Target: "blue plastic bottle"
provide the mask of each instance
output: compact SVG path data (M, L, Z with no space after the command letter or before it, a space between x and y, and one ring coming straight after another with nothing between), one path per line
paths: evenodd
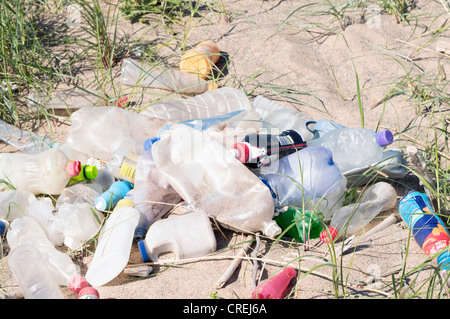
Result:
M441 219L435 212L427 196L416 191L407 193L399 202L399 211L402 218L411 229L413 237L417 243L428 256L432 256L449 246L450 239L450 235L444 223ZM450 255L447 249L437 257L437 264L444 270L448 271L450 268Z
M110 210L114 208L118 202L126 196L129 191L133 189L133 184L127 181L117 181L111 184L110 188L95 199L95 207L99 210Z

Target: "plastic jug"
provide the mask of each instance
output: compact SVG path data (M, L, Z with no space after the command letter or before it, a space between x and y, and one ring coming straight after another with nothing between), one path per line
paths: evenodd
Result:
M219 60L220 54L220 49L214 42L210 41L203 41L193 48L185 52L182 56L180 60L180 70L194 75L201 78L205 78L210 74L215 63Z
M78 175L81 169L81 165L79 161L69 161L63 153L56 149L51 149L35 154L11 153L4 153L0 154L0 178L6 180L17 189L27 190L35 194L51 194L53 195L60 194L64 188L69 182L70 178Z
M162 217L171 210L174 206L183 200L180 196L172 187L165 176L159 172L153 159L151 148L139 157L136 169L136 176L134 188L134 195L133 199L135 207L140 213L140 217L138 225L136 229L134 238L137 242L143 239L147 230L154 222Z
M133 189L133 184L126 181L119 181L112 183L108 190L103 193L95 199L95 205L96 209L101 210L112 210L117 204L121 199L124 199L128 192Z
M297 276L297 272L294 268L290 267L286 267L279 273L272 277L266 282L261 284L256 288L252 294L251 299L281 299L287 295L289 291L288 290L291 280Z
M154 103L148 106L139 113L152 118L164 120L170 123L176 123L188 120L203 119L240 110L253 110L252 106L247 96L243 91L230 87L224 87L209 91L186 99L178 100L167 100ZM158 136L156 134L149 134L148 137Z
M323 228L322 224L317 215L313 213L308 211L304 211L296 207L289 206L287 210L279 214L275 219L277 223L286 233L290 237L302 243L306 242L308 239L312 239L319 238L321 232Z
M210 89L214 88L213 82L207 81L193 74L190 74L179 70L156 67L154 65L130 59L124 59L122 65L122 83L129 86L140 86L173 91L184 94L200 94Z
M8 254L8 264L14 276L25 299L64 299L63 295L58 285L54 280L47 266L47 262L38 249L31 245L24 244L16 247Z
M417 243L422 249L427 256L435 256L437 253L436 261L440 268L448 272L450 269L450 255L447 248L450 242L450 235L445 224L440 217L436 214L430 201L426 195L413 191L406 194L399 202L399 211L402 218L409 227L414 238ZM441 254L439 252L445 249Z
M119 149L125 149L138 154L142 151L142 145L145 140L150 137L157 136L157 133L166 122L162 120L147 116L129 109L125 109L114 106L105 106L101 107L83 108L71 113L71 124L66 142L73 149L103 161L108 162L112 157L114 152Z
M58 285L71 287L71 282L78 276L77 268L70 257L66 254L56 249L54 245L48 239L45 232L39 224L34 218L25 215L24 217L16 219L10 224L10 228L6 235L7 241L11 249L12 249L25 244L31 245L38 249L42 257L48 260L48 266L51 276Z
M361 128L339 128L331 131L318 139L314 139L308 142L308 146L324 146L331 150L334 161L342 173L344 173L352 169L366 166L380 161L383 156L383 147L393 142L393 134L388 130L384 130L376 133L373 130Z
M162 254L171 252L175 254L174 260L193 258L204 256L216 250L216 239L209 218L205 213L197 212L188 212L188 213L159 220L150 226L144 240L139 241L138 245L142 258L144 262L152 261L156 262L161 260L160 258Z
M273 219L274 210L273 201L269 190L262 181L232 156L223 146L203 132L184 125L174 125L171 129L163 132L160 140L154 143L151 149L154 161L160 172L165 175L170 184L185 202L197 210L202 211L213 217L225 227L243 232L255 232L260 231L272 238L282 231Z
M309 146L301 150L286 156L266 167L261 168L256 174L267 181L269 187L275 197L275 205L277 209L286 206L291 206L304 207L303 205L309 201L319 198L327 197L338 189L342 189L341 184L345 185L346 181L335 164L332 159L331 151L326 148L318 146Z
M14 219L22 217L28 214L30 205L37 200L34 194L27 190L6 190L0 192L0 219L4 219L8 221L13 221Z
M119 202L104 224L100 233L96 250L85 277L92 286L97 287L104 285L116 277L124 268L127 264L129 259L133 239L133 235L139 219L139 212L133 206L132 202L125 198Z
M344 206L335 212L331 220L328 231L331 235L333 241L338 236L345 234L347 236L354 235L361 231L367 225L381 212L393 208L397 203L397 194L394 188L389 184L385 182L379 182L372 185L359 196L356 203ZM324 230L321 238L322 241L329 242L329 237L325 234L328 230Z

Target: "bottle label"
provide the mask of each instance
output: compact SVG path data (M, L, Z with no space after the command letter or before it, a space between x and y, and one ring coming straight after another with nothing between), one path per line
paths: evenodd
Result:
M129 183L134 183L136 170L137 163L138 159L137 155L133 153L129 153L124 159L119 171L117 178L125 180L131 182Z
M294 143L293 139L289 136L279 136L277 137L281 146L289 145L293 145Z

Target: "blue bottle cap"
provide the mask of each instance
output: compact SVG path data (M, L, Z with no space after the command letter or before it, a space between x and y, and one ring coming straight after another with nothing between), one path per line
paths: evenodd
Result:
M0 236L3 236L5 233L7 229L9 224L8 222L4 220L0 220Z
M144 262L149 262L150 260L146 249L145 242L146 241L142 240L138 242L138 245L139 251Z
M95 200L95 206L98 210L102 210L113 209L121 199L125 198L128 192L133 188L133 184L132 184L127 181L118 181L113 183L107 191L98 196Z
M385 146L391 144L393 141L393 135L391 131L386 129L376 133L376 139L377 143L381 146Z
M145 235L147 231L147 227L137 226L134 233L134 241L138 242L144 239Z
M143 147L145 151L148 151L156 141L160 140L160 138L156 137L154 137L150 139L146 139L144 142L144 143Z

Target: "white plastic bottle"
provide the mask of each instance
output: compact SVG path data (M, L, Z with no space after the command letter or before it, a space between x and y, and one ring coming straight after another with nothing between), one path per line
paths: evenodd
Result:
M294 206L303 207L304 204L315 199L325 198L339 189L343 191L345 189L346 181L333 161L331 151L321 146L309 146L301 150L286 156L269 166L263 168L256 174L265 180L273 193L276 208L281 208L285 206Z
M185 214L176 216L170 216L167 218L156 221L149 229L144 239L138 242L139 249L144 262L152 261L157 262L161 260L160 255L167 253L175 253L174 260L193 258L204 256L216 250L216 240L209 217L205 213L197 212L189 212Z
M81 163L78 161L71 161L60 151L56 149L51 149L35 154L11 153L4 153L0 154L0 177L13 185L16 189L27 190L34 194L50 194L55 195L60 194L69 182L71 177L77 176L81 170Z
M361 194L356 203L344 206L335 212L331 220L328 230L325 229L320 236L321 240L325 242L329 241L328 231L329 232L333 240L345 233L346 236L355 235L367 225L381 212L393 208L397 203L397 194L395 189L389 183L383 182L379 182L372 185Z
M16 280L25 299L64 299L63 295L58 285L54 280L47 266L47 262L38 249L31 245L25 244L16 247L8 254L8 264Z
M133 206L132 202L127 199L122 199L117 205L114 210L109 216L101 230L98 240L98 244L91 262L85 277L88 282L94 287L102 286L112 280L124 269L128 262L130 255L134 232L139 220L139 212Z
M361 128L339 128L329 132L318 139L314 139L308 142L308 146L324 146L331 150L333 156L333 160L343 173L355 168L364 167L380 161L383 157L383 147L393 142L393 136L390 130L384 130L376 133L373 130Z
M167 69L160 67L156 67L150 64L130 59L124 59L122 66L122 83L129 86L140 86L160 89L174 91L185 94L199 94L203 93L209 89L214 89L213 82L207 81L193 74L174 69Z
M34 194L27 190L5 190L0 192L0 219L5 219L10 222L17 218L22 217L28 214L30 205L37 200Z
M16 219L10 224L10 228L6 235L7 241L12 250L13 249L21 245L27 244L36 247L42 256L47 259L50 273L55 282L59 285L71 287L72 280L78 276L77 268L70 257L66 254L56 249L54 245L49 240L45 232L36 220L33 217L26 216Z
M142 110L140 114L143 114L153 118L163 119L172 123L176 123L188 120L199 119L205 119L210 117L229 113L240 110L253 110L252 106L246 94L241 90L230 87L224 87L203 93L187 99L177 100L167 100L154 103ZM157 136L156 134L148 137Z

